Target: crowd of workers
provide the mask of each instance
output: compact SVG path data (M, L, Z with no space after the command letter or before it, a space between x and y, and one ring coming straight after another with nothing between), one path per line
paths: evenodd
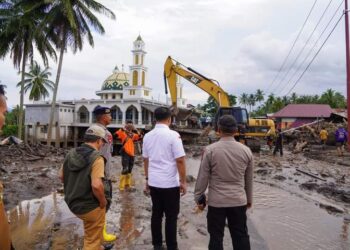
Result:
M219 141L208 146L204 149L194 192L194 199L198 210L202 211L208 204L207 227L210 236L208 250L219 250L223 249L224 228L227 223L231 236L233 248L237 250L250 250L246 211L252 206L253 180L253 156L249 148L236 141L233 136L237 129L236 120L230 115L224 115L219 119L218 124ZM123 143L120 151L122 168L119 181L120 192L133 185L132 175L135 153L135 142L142 139L142 151L145 179L144 193L151 195L152 205L151 227L152 243L155 250L163 249L162 219L165 214L165 242L168 250L174 250L179 249L177 238L177 221L180 208L180 197L187 193L185 152L180 135L169 128L171 124L171 113L168 108L160 107L155 110L154 114L156 122L155 127L144 136L137 130L131 122L127 122L123 129L119 129L115 134ZM103 243L116 241L117 236L106 232L106 214L110 207L112 200L111 170L113 166L111 162L113 150L113 136L106 127L112 122L111 109L104 107L97 107L94 111L96 118L96 123L87 129L84 136L84 143L80 146L69 151L59 172L59 176L64 185L64 199L72 213L83 221L84 229L84 250L112 249L113 245ZM0 181L0 249L7 250L13 249L11 242L9 226L2 198L2 186ZM337 145L338 154L342 156L348 135L344 127L339 127L335 133ZM4 123L4 117L7 109L3 86L0 85L0 131ZM274 155L278 152L283 156L283 133L278 129L275 144ZM324 128L320 132L320 139L323 145L327 142L328 131ZM204 195L208 188L208 196Z

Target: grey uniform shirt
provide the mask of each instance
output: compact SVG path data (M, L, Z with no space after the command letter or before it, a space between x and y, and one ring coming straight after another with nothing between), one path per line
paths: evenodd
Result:
M105 126L99 123L96 123L96 126L97 125L104 129L106 134L105 137L105 138L108 143L106 143L101 147L100 152L106 160L105 167L105 175L108 180L111 176L111 162L113 147L113 136Z
M253 157L249 148L238 142L232 137L223 137L217 142L211 145L207 146L204 152L195 188L195 201L197 202L199 198L206 190L208 186L208 205L215 207L233 207L242 206L252 202L253 176Z

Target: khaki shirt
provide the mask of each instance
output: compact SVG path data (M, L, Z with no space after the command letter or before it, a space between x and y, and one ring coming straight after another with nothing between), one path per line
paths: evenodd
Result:
M97 125L104 129L106 133L105 138L107 142L101 147L100 152L106 160L105 169L106 178L108 179L111 178L111 168L112 166L111 161L113 149L113 137L112 135L104 125L97 123L95 124Z
M232 137L223 137L217 142L206 147L202 159L195 188L195 201L197 202L199 198L206 190L209 185L208 202L208 206L219 207L233 207L242 206L252 202L253 178L253 157L249 148L238 142Z

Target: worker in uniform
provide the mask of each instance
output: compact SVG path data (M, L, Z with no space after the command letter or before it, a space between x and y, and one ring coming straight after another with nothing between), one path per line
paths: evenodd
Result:
M111 163L113 148L113 137L112 135L106 127L110 124L112 119L111 114L111 110L107 107L97 106L94 110L93 112L96 118L96 125L102 128L105 132L105 138L104 138L106 142L99 150L103 157L106 159L105 170L106 175L105 178L109 180L111 179L111 171L112 163ZM110 242L116 240L116 235L107 233L107 223L105 223L103 230L103 235L104 241ZM107 213L108 209L106 209Z
M280 152L280 156L283 156L283 135L280 128L278 128L277 133L277 135L275 143L275 147L273 153L274 157L278 151Z
M324 128L326 127L322 127L322 129L320 131L319 136L321 141L322 149L324 149L328 138L328 133L326 129Z
M122 164L122 171L120 177L119 189L122 191L127 187L131 187L133 182L132 177L132 170L134 165L135 151L135 142L140 139L140 134L135 128L132 121L127 121L125 126L116 132L117 137L121 140L122 146L120 151Z
M246 211L252 206L253 192L253 156L251 150L243 144L236 141L234 135L237 130L237 123L232 115L223 115L218 122L218 129L220 140L206 147L203 154L194 191L195 201L199 210L203 210L206 204L205 193L208 188L208 204L207 223L208 231L210 236L208 250L223 250L223 241L225 225L227 225L231 234L233 249L238 250L250 250L250 245L249 236L246 222L247 218Z

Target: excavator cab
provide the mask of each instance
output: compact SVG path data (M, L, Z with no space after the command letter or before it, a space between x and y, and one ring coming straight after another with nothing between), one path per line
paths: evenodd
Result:
M232 115L235 119L239 128L245 128L248 124L249 120L249 116L247 111L245 108L237 107L219 107L219 108L215 116L214 123L213 125L216 131L218 130L217 123L219 118L224 115Z

